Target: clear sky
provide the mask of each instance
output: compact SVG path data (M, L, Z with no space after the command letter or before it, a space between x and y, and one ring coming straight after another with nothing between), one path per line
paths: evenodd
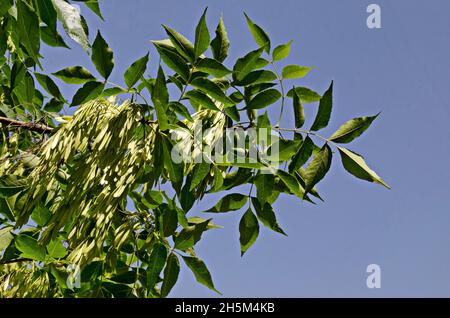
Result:
M315 66L314 71L304 79L291 83L308 86L322 93L334 79L334 107L330 126L323 134L330 134L349 118L382 113L367 132L351 145L351 149L364 155L369 165L392 186L391 190L356 179L344 170L336 153L329 175L318 187L326 202L313 206L285 196L275 204L279 222L289 236L285 237L263 228L255 245L241 259L239 250L238 225L242 212L234 212L214 218L224 229L206 232L196 251L210 268L217 288L227 297L333 297L450 296L450 63L450 2L446 0L421 1L417 0L282 0L213 0L209 1L177 0L152 1L136 0L122 1L106 0L102 6L105 23L81 7L91 26L91 38L99 29L115 52L116 64L111 80L120 83L126 66L149 51L153 74L158 64L158 57L148 40L166 38L160 24L165 23L193 39L195 27L204 7L209 6L207 20L212 34L222 12L231 42L230 61L257 47L246 27L243 10L268 32L274 46L294 39L290 58L284 62ZM71 42L72 50L44 49L45 68L52 72L71 65L83 65L94 71L89 59L75 43ZM215 293L196 283L190 271L183 266L179 281L171 295L181 297L215 297ZM371 3L380 4L382 11L382 29L369 30L366 25L366 8ZM381 289L367 289L366 284L366 266L373 263L381 266ZM201 204L194 208L193 215L217 202L218 196L207 196ZM316 107L308 104L307 115L313 117ZM284 126L293 125L291 116L285 116ZM66 97L74 91L65 89ZM272 105L274 117L278 106Z

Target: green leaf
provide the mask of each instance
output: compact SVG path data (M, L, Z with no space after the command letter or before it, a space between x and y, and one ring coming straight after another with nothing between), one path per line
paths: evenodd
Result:
M183 251L193 247L201 238L202 234L208 229L211 219L207 220L191 226L185 227L178 235L174 237L175 248Z
M167 48L157 41L153 41L153 43L157 49L162 59L166 65L177 73L178 73L186 82L189 78L190 71L188 66L181 56L175 53Z
M178 164L173 161L171 155L172 145L169 139L170 138L164 137L163 141L163 148L164 166L169 176L170 181L173 183L177 183L182 180L183 176L183 166L182 164Z
M8 247L14 238L12 234L11 233L13 229L13 227L9 227L10 226L0 229L0 254Z
M223 62L226 58L228 56L228 52L230 44L225 27L222 16L221 15L220 20L215 32L216 36L211 42L211 48L213 55L214 59L220 62Z
M304 87L295 87L295 91L296 91L298 96L299 96L302 103L311 103L320 101L321 97L321 95L314 91L308 88ZM287 96L288 97L292 98L293 96L294 89L292 89L288 91Z
M57 23L57 14L55 9L51 1L49 0L46 0L42 1L36 1L35 4L37 7L39 16L44 23L50 28L53 33L56 33Z
M182 103L178 102L170 102L169 104L169 108L181 116L192 122L193 122L193 120L190 114L188 109Z
M282 75L283 79L290 79L301 78L305 76L312 68L313 67L308 67L296 65L288 65L284 67L282 71Z
M325 144L317 154L313 158L309 164L305 172L305 194L309 193L318 182L325 176L329 169L331 165L332 157L332 152L328 144Z
M295 89L293 91L293 106L294 112L295 126L296 128L300 128L304 125L305 119L304 109L300 98Z
M270 196L274 189L274 185L275 183L273 174L265 173L261 173L256 176L254 180L254 184L256 187L257 193L257 197L260 203L263 205L267 202L267 198L270 197Z
M211 208L204 212L220 213L238 210L242 208L245 204L246 203L248 198L246 195L235 193L231 194L229 194L222 198L215 206Z
M164 270L164 278L162 283L161 292L161 297L167 297L170 292L178 279L179 274L180 270L180 266L178 258L175 253L171 253L168 257L166 266Z
M8 174L0 176L0 198L5 198L13 196L18 193L22 191L27 185L27 183L26 179L17 176L15 175Z
M288 173L282 170L277 170L277 174L280 178L280 179L293 194L302 199L304 198L305 192L303 188L299 182L295 177Z
M290 53L291 47L293 40L290 40L288 43L277 46L273 51L272 56L273 62L278 61L288 57Z
M243 57L238 59L235 64L233 68L234 73L233 74L233 78L238 81L242 80L247 74L254 70L258 68L257 64L262 53L264 49L265 48L260 48L258 49L250 52Z
M163 205L161 211L160 222L161 226L160 227L161 232L164 237L168 237L172 235L175 231L178 225L178 219L177 212L176 210L171 208L166 205Z
M289 171L292 172L296 171L304 165L312 155L314 147L314 144L312 140L309 136L307 136L300 146L297 152L293 158L289 166Z
M383 179L380 178L374 171L369 168L365 162L363 157L345 148L338 147L341 157L343 165L346 170L357 178L371 182L379 183L389 189L391 188L386 184Z
M139 59L132 63L130 67L128 68L124 74L124 78L126 85L130 88L142 77L147 67L147 64L149 59L149 55L148 52L145 56Z
M194 55L196 59L202 54L206 51L209 46L210 38L210 36L206 22L206 18L207 7L204 11L196 28L195 36L194 51Z
M185 97L189 98L189 99L193 104L197 104L205 108L217 111L219 111L219 109L211 99L205 94L202 91L198 90L192 90L186 93L185 92Z
M194 62L195 58L194 51L194 47L192 43L186 38L184 36L173 29L167 26L163 25L164 28L169 38L173 45L180 55L181 55L187 60L191 62Z
M271 145L267 152L271 161L277 162L281 162L288 161L296 154L301 144L301 140L294 140L282 139L280 138Z
M262 83L270 82L276 80L277 78L276 74L270 71L264 70L256 70L258 71L253 71L249 73L240 81L235 84L238 86L243 86L254 85Z
M98 1L99 0L75 0L78 1L84 2L85 5L100 18L103 20L103 17L101 13L100 7Z
M75 94L72 100L71 105L71 106L75 106L83 104L98 97L102 92L104 88L104 83L95 81L91 81L84 84Z
M259 234L259 224L257 218L252 211L250 207L244 214L241 219L239 225L240 238L241 256L243 256L246 251L253 245L257 238Z
M317 131L327 126L331 115L332 107L333 82L331 82L331 84L327 91L324 94L320 101L318 112L316 116L315 120L311 128L312 131Z
M167 247L159 242L154 245L148 261L147 278L147 289L152 290L159 279L159 276L166 262L167 254Z
M248 26L253 37L255 41L260 47L264 47L264 50L268 53L270 53L270 47L271 47L270 43L270 39L266 32L260 27L258 25L254 24L252 20L250 19L246 13L243 14L245 15L247 22Z
M37 15L29 5L24 1L16 1L17 17L17 32L19 36L20 40L20 44L24 46L27 52L32 59L39 65L40 34L39 29L39 19Z
M219 291L215 289L214 284L212 280L211 275L204 262L198 258L194 257L182 256L185 263L193 273L196 279L199 283L220 294L220 292Z
M51 74L53 75L66 83L71 84L82 84L95 80L95 78L88 70L83 67L79 66L74 66L72 67L68 67L57 72Z
M16 248L22 253L22 257L31 259L39 261L44 261L46 254L45 248L39 245L36 239L24 234L20 234L14 240Z
M33 211L31 215L32 220L39 226L43 227L43 226L47 225L47 224L50 219L52 215L52 214L49 209L42 205L38 205Z
M252 99L247 103L246 109L258 109L263 108L275 103L276 102L281 98L281 94L278 90L274 89L268 89L258 94Z
M210 171L210 163L204 162L203 162L196 165L193 171L192 181L191 182L189 191L190 190L191 191L196 187L209 175Z
M363 117L355 118L347 122L340 127L328 140L338 143L348 143L352 141L356 138L360 136L371 124L378 116L379 114L371 117Z
M263 225L272 230L276 232L285 235L287 234L282 230L277 221L276 218L275 214L271 205L267 202L263 205L261 205L257 198L252 197L252 203L258 218L263 224Z
M15 220L13 212L12 205L10 204L8 199L1 196L0 197L0 214L2 214L4 216L10 221L14 222Z
M48 76L44 74L36 73L34 73L37 80L42 87L50 94L57 99L61 101L65 101L58 87L52 79Z
M71 38L79 44L87 51L89 47L89 41L86 33L83 24L82 18L78 10L73 6L63 0L51 0L57 13L58 19L61 21L66 32Z
M64 41L62 37L59 33L52 32L50 28L47 26L41 26L40 29L40 33L42 41L46 44L52 47L60 47L69 48L69 47Z
M96 37L96 38L92 46L92 54L91 58L97 70L106 80L110 75L114 66L114 59L112 50L104 39L99 30Z
M229 99L217 84L206 78L198 77L193 80L191 84L194 87L213 98L222 103L226 106L230 106L234 105L233 101Z
M65 246L63 244L60 239L54 239L56 240L52 240L47 246L47 251L49 255L50 256L57 259L60 258L64 258L67 254L67 250Z
M168 119L167 114L168 101L169 97L164 74L162 67L160 65L158 73L155 84L152 92L151 97L155 107L156 114L158 121L159 127L162 131L169 129L169 123Z
M205 59L201 59L197 64L196 67L199 71L204 72L219 78L231 73L232 71L228 69L222 64L219 62L213 59L207 58L203 58Z
M106 89L102 92L101 97L106 98L106 97L113 96L124 93L127 93L127 91L119 87L111 87Z

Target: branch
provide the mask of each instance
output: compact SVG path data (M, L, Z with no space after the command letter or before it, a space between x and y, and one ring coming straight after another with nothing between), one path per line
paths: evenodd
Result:
M33 261L32 259L24 258L20 258L11 260L0 261L0 265L4 265L14 263L24 262Z
M0 123L4 124L8 127L14 127L23 128L32 131L42 133L50 132L53 131L53 128L43 124L34 123L30 122L24 122L0 116Z

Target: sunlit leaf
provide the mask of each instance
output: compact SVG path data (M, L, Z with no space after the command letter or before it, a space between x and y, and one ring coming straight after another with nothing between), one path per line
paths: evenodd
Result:
M338 147L341 157L344 168L350 173L356 177L360 179L372 182L378 183L390 189L390 187L372 170L368 167L363 157L347 149L340 147Z

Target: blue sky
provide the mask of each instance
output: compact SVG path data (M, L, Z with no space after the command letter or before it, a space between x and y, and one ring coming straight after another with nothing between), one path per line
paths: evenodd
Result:
M275 204L279 222L289 236L285 237L264 228L255 244L244 257L239 256L238 225L242 212L235 212L214 218L224 229L207 232L196 250L211 270L217 288L227 297L333 297L450 296L450 171L449 167L450 151L450 34L450 1L386 0L319 0L248 1L226 0L202 1L184 0L146 1L142 0L116 1L106 0L102 6L105 23L82 7L91 27L91 38L99 29L115 52L116 64L111 80L121 84L123 71L135 60L150 51L150 69L154 74L159 60L149 41L166 37L160 24L165 23L193 39L197 22L204 8L209 6L207 20L212 34L222 12L232 45L229 62L256 47L246 26L243 10L268 32L274 45L294 40L290 57L283 63L290 64L312 65L316 68L304 79L291 83L308 86L322 93L334 79L334 106L331 123L323 134L331 134L343 123L353 117L382 113L368 131L351 145L351 149L364 155L369 165L392 186L391 190L356 179L344 170L336 153L329 176L318 187L326 202L313 206L285 196ZM45 69L52 72L71 65L82 65L94 71L88 56L72 42L72 50L45 48ZM184 267L171 296L186 297L215 297L215 293L196 283L191 273ZM382 11L382 29L371 30L366 27L366 7L371 3L380 4ZM382 289L367 289L366 284L366 266L373 263L381 265ZM218 201L218 196L208 196L194 211L201 211ZM283 126L293 126L292 116L284 116ZM307 105L307 115L313 116L317 106ZM65 89L66 97L74 91ZM275 104L271 113L276 118Z

